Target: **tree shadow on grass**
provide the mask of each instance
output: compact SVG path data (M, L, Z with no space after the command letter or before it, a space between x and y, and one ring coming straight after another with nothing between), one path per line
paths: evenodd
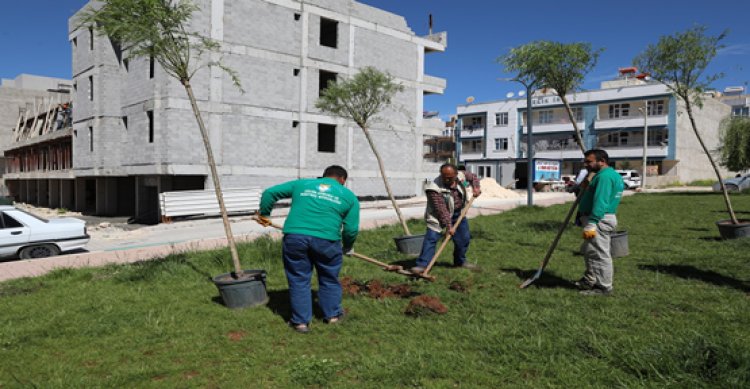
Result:
M539 288L554 288L573 289L577 289L574 283L568 280L558 276L550 272L543 272L539 279L530 285ZM522 282L533 276L537 269L529 270L523 270L516 268L502 268L501 271L514 273L518 278Z
M750 282L745 281L723 275L713 271L699 269L695 267L686 265L638 265L639 269L669 274L686 279L693 279L718 286L729 287L739 290L746 293L750 293Z

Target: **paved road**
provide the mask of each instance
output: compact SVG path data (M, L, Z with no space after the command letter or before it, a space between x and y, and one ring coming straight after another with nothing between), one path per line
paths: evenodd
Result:
M92 239L87 247L88 252L72 254L37 260L17 260L0 262L0 281L17 278L38 276L59 268L73 268L91 266L101 266L112 263L127 263L158 258L174 253L217 248L226 246L223 225L219 217L194 220L186 220L152 226L147 226L130 231L91 228ZM399 222L389 201L362 202L361 221L361 229L368 229ZM474 203L467 217L495 214L526 204L525 196L509 199L503 199L480 196ZM231 217L233 233L238 241L250 241L264 235L280 236L279 232L272 228L264 228L252 220L250 216ZM398 201L406 218L422 218L425 206L425 197ZM545 206L573 201L573 195L566 193L536 193L534 197L536 205ZM283 224L288 209L274 209L272 220L277 224Z

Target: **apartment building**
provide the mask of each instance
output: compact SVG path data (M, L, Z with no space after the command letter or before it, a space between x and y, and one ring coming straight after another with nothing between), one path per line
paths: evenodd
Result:
M750 95L746 93L746 88L743 86L726 87L719 97L721 101L730 106L732 110L731 115L737 117L750 117Z
M403 17L350 0L200 0L190 28L220 42L223 62L237 72L246 92L233 87L230 77L217 68L198 72L192 83L207 126L223 188L265 187L291 179L318 176L327 165L340 164L350 171L349 187L360 196L385 196L376 161L361 131L354 124L319 112L314 103L330 81L353 74L367 65L389 73L406 88L394 98L397 107L389 111L370 129L384 161L395 195L404 196L419 194L423 180L435 174L433 163L423 160L423 95L443 92L447 81L424 73L426 54L445 51L447 34L443 32L419 37L408 26ZM75 209L103 215L123 214L153 220L158 214L158 194L165 191L203 189L211 187L204 146L184 88L150 59L128 59L128 53L91 27L79 28L75 14L68 24L73 57L73 116L72 143ZM32 179L18 173L14 180Z
M600 89L576 93L567 96L586 148L601 148L606 150L617 168L642 169L643 145L647 142L647 168L653 184L715 178L714 173L695 136L682 103L663 85L638 74L635 68L624 68L617 79L603 82ZM457 144L459 160L480 176L495 178L502 185L511 185L517 179L526 180L526 138L528 134L526 123L527 108L526 98L522 96L498 101L458 106L457 111L460 124ZM538 90L532 95L532 145L535 158L562 160L562 174L573 175L582 167L582 155L575 141L573 126L560 98L551 93ZM718 130L720 121L731 113L730 107L707 95L702 108L695 107L694 112L697 124L709 149L714 150L719 144Z

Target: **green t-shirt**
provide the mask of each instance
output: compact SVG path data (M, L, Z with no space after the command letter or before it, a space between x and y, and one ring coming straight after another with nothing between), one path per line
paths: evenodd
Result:
M579 206L579 211L588 216L589 223L597 224L603 218L605 214L615 214L621 199L624 186L622 177L610 166L599 171L594 177L589 185L583 193Z
M292 205L282 231L287 234L302 234L328 240L341 240L344 247L348 248L352 247L358 234L359 226L359 203L355 195L347 188L334 179L325 177L314 179L303 179L291 181L268 188L263 193L261 199L259 213L264 216L269 216L274 205L279 199L292 198Z

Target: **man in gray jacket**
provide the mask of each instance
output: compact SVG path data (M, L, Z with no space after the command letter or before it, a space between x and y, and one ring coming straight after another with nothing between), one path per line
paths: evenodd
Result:
M465 217L457 226L455 224L467 202L469 196L468 189L464 183L468 182L471 186L472 194L476 197L481 194L479 180L473 173L459 171L453 164L445 164L440 167L440 176L425 185L425 192L427 199L425 217L427 228L422 248L415 267L410 270L414 273L422 273L431 260L435 253L436 244L442 235L442 230L446 229L446 234L450 234L454 243L453 262L454 267L461 267L471 269L477 268L477 266L467 262L466 257L470 241L470 235L468 221Z

